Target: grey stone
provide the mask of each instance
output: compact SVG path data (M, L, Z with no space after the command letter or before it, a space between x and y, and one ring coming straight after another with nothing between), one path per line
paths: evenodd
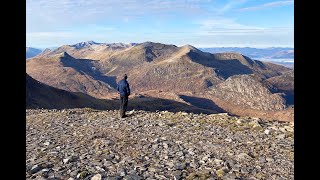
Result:
M119 176L123 176L122 177L127 175L127 170L123 168L120 168L118 171L118 173L121 175Z
M267 156L266 161L271 162L275 161L274 160L273 158L268 157Z
M285 134L281 134L275 137L278 139L283 139L287 136Z
M242 167L244 168L241 168L240 172L246 174L248 174L250 172L246 169L248 168Z
M115 155L113 154L110 154L102 156L107 160L111 160L115 158Z
M69 162L71 160L69 158L65 158L64 160L63 158L63 163L65 164Z
M182 172L180 171L174 171L172 174L175 180L180 180L182 177Z
M103 177L99 174L94 175L91 179L92 180L101 180L102 178Z
M124 179L120 176L111 176L105 179L109 180L120 180Z
M130 174L126 176L125 175L124 180L140 180L144 179L140 176L136 174Z
M266 161L266 159L265 158L261 156L260 158L259 156L259 162L261 163L265 163Z
M178 163L175 165L175 169L178 170L182 170L186 168L186 163Z
M223 180L237 180L238 179L235 174L231 173L233 174L227 174L224 176L220 178Z
M41 167L39 165L35 165L31 168L30 173L32 174L36 173L41 170Z
M76 177L78 173L78 170L73 170L75 171L71 171L70 176L72 177Z
M176 153L176 156L179 157L183 155L183 153L184 152L180 151Z

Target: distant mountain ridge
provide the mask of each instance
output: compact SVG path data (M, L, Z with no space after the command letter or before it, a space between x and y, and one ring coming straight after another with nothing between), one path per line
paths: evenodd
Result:
M197 48L200 50L206 52L215 53L236 52L247 56L251 58L256 58L261 59L259 58L274 59L294 59L294 48L284 47L278 47L262 48L240 47L214 47L210 48ZM87 47L94 45L100 45L112 47L116 48L117 47L128 47L138 45L142 43L100 43L90 40L92 41L87 41L76 43L77 44L68 45L66 46L74 47L78 49L84 48ZM41 53L42 49L38 48L27 47L27 51L29 51L32 53L37 54ZM60 47L52 47L46 49L55 50ZM32 56L28 55L28 58Z
M229 52L237 52L245 55L251 58L259 58L280 59L284 59L288 58L289 59L293 59L294 57L294 48L279 47L267 48L258 48L242 47L244 48L236 47L215 47L211 48L198 48L203 51L212 53Z
M43 51L40 49L30 47L26 47L26 59L31 58L41 53Z

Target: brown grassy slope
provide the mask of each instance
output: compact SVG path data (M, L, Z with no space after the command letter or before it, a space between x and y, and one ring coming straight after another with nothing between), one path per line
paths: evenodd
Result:
M109 84L99 79L107 79L108 77L101 76L99 72L95 72L90 60L75 59L66 53L62 53L46 58L42 56L35 57L27 61L26 68L27 73L39 81L54 87L65 90L73 92L81 92L99 98L103 98L107 96L109 92L114 91L114 90ZM113 78L109 78L111 82Z
M154 61L165 59L178 50L177 46L172 45L168 45L157 43L146 42L138 45L131 48L128 48L122 51L120 51L114 54L109 58L96 63L97 67L102 73L107 74L117 75L118 76L124 73L127 73L133 69L139 68L143 65L150 65L154 63Z
M178 47L171 45L163 45L163 44L147 42L134 47L124 52L119 53L104 61L99 66L99 70L108 75L117 76L117 77L124 73L129 74L130 81L134 89L138 91L144 91L153 89L158 90L179 92L180 91L202 91L211 86L219 83L230 76L240 74L250 74L255 73L264 78L278 75L287 70L287 68L282 68L270 66L259 61L255 61L240 54L236 53L228 53L212 54L203 52L189 45Z
M75 79L80 79L79 73L91 80L87 83L84 78L75 82L69 82L63 77L58 77L64 72L57 72L46 76L40 68L45 65L51 64L51 67L46 67L48 70L53 69L53 71L61 71L61 67L56 67L62 64L49 63L43 60L46 64L37 61L33 63L38 65L27 64L27 70L32 69L28 73L32 74L35 78L50 85L61 88L66 90L83 92L98 97L105 97L106 95L104 88L98 88L100 84L94 85L92 81L99 81L115 87L116 81L119 81L123 74L127 73L133 89L137 91L156 90L171 91L175 92L184 91L204 91L209 87L220 83L225 79L233 75L254 73L263 78L279 75L287 69L276 65L270 65L259 61L255 61L240 54L236 53L224 53L212 54L203 52L189 45L178 47L174 45L169 45L159 43L147 42L135 46L126 48L121 48L108 57L99 61L90 61L90 63L83 63L83 60L74 60L73 63L78 65L83 64L88 68L82 68L80 73L79 69L73 68L76 72L68 72L68 74L76 74ZM78 54L89 54L92 52L103 54L104 51L98 51L94 49L103 49L105 45L90 45L80 48L67 45L61 47L54 51L50 52L48 56L44 56L40 59L51 59L59 55L54 55L57 53L70 52L75 55ZM100 76L108 76L104 78L98 77L97 74ZM39 67L38 69L28 66L35 66ZM89 68L95 68L95 73ZM84 55L80 57L89 57ZM85 76L90 75L91 77Z
M140 91L153 90L159 90L172 92L191 91L202 91L208 87L218 83L222 82L222 78L218 77L214 69L193 61L193 59L187 54L194 50L187 47L181 47L178 51L174 53L169 57L163 60L156 60L148 64L141 65L139 68L135 68L129 71L130 77L130 81L132 85L133 89Z

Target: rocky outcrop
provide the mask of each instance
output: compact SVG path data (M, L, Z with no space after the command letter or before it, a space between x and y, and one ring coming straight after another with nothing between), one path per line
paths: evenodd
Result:
M277 76L267 79L266 81L271 84L279 90L279 92L281 92L285 94L285 96L286 102L288 106L294 106L294 70L293 70L286 72L279 76Z
M129 111L129 117L122 119L118 119L118 111L97 111L90 109L72 109L68 110L26 110L26 179L144 179L294 179L294 158L293 123L280 123L276 121L267 121L242 117L233 117L226 114L216 114L210 115L186 113L184 112L172 113L164 111L157 112Z
M281 90L288 91L294 91L294 70L289 70L291 71L288 71L279 76L277 76L267 79L267 81L276 87Z
M281 94L276 93L272 93L274 90L272 86L265 84L257 78L252 75L236 75L232 76L225 81L219 84L212 89L211 93L216 96L226 101L228 101L236 105L241 105L241 106L259 110L281 110L286 108L286 103L284 99Z

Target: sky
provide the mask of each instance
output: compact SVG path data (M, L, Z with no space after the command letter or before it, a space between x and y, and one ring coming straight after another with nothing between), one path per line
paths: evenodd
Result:
M188 44L192 45L198 48L211 47L254 47L258 48L271 47L294 47L294 0L120 0L30 0L26 0L26 46L39 48L56 47L68 44L75 44L80 42L94 40L92 41L103 43L140 43L148 41L170 44L181 46Z

